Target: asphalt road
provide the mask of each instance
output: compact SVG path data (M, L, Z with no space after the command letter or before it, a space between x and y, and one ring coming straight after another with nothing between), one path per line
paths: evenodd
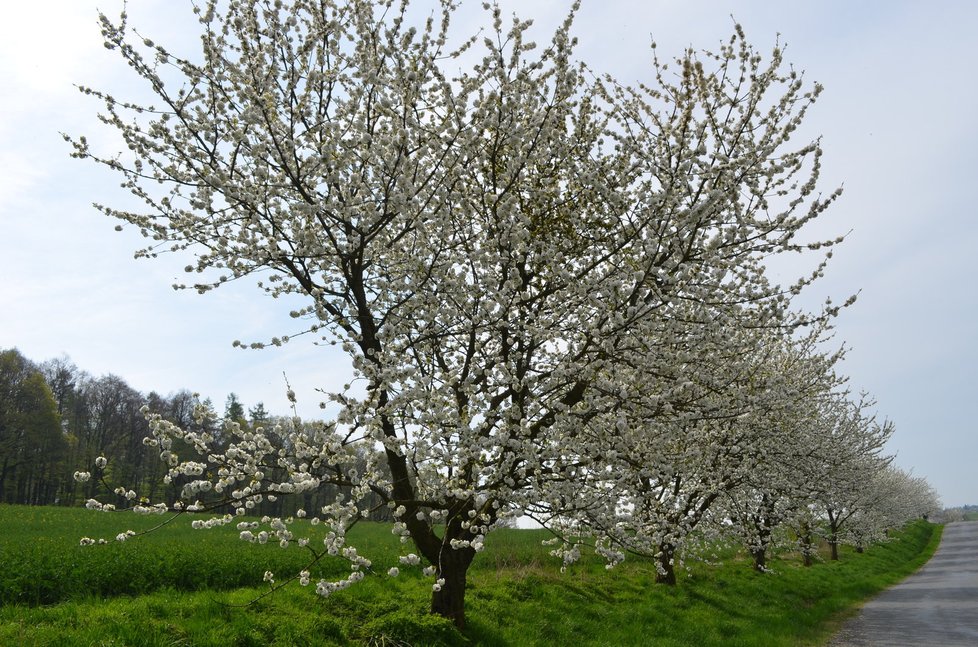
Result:
M978 647L978 522L958 522L945 526L941 544L933 557L923 568L897 585L885 591L865 605L859 614L844 624L838 635L829 643L830 647L898 647L903 646Z

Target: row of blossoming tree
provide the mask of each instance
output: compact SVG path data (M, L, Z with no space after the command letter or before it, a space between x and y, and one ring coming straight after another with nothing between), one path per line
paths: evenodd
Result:
M359 580L368 559L346 543L346 533L375 500L393 512L396 532L415 549L403 561L426 564L435 578L431 610L463 626L466 571L492 529L523 513L555 531L565 562L590 545L614 564L631 552L656 557L662 581L675 582L675 566L690 538L721 529L742 534L760 568L780 526L796 524L805 538L828 522L830 541L868 541L882 528L920 510L893 511L875 503L906 480L881 452L891 426L874 421L868 401L852 399L834 370L841 353L825 349L834 304L806 312L794 298L819 277L838 239L805 243L803 230L837 198L816 190L822 152L818 141L789 143L820 91L783 63L779 47L762 58L739 30L714 53L690 51L667 63L650 53L651 82L633 86L596 73L574 58L573 20L577 4L542 48L529 41L530 21L505 21L498 7L486 4L487 28L464 41L449 30L456 5L442 0L429 18L417 20L406 0L309 0L238 2L206 1L198 9L203 49L193 57L168 50L120 22L101 17L106 47L118 51L155 97L151 105L90 87L81 90L104 101L103 119L125 140L127 151L105 158L83 138L72 139L75 153L118 171L143 208L98 208L138 228L152 242L137 255L153 257L163 249L192 255L188 288L204 293L235 280L261 274L258 286L271 296L304 300L292 314L309 333L346 350L364 390L333 393L341 413L326 425L247 429L229 423L224 439L149 411L151 438L188 506L198 511L228 504L241 516L264 500L336 486L342 494L312 513L332 530L320 553L347 557L353 567L349 579L317 584L324 594ZM784 285L769 276L771 258L805 250L817 255L808 272ZM285 519L271 518L266 532L285 545L297 541ZM231 523L232 514L198 525Z

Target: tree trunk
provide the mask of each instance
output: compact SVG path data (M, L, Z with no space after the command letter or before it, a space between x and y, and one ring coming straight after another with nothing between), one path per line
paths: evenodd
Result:
M750 550L754 563L754 570L760 572L766 572L766 547L758 547Z
M467 570L476 552L470 547L451 549L451 539L471 539L471 535L462 528L460 519L467 518L470 509L465 501L449 510L451 521L444 527L444 536L439 538L427 522L417 517L416 493L411 480L406 458L388 448L386 454L392 477L391 486L394 502L402 502L406 510L402 518L410 533L415 545L423 556L437 568L438 578L444 580L432 594L431 613L450 619L460 631L465 628L464 596ZM396 430L390 418L382 415L381 420L385 435L392 438L396 437ZM381 390L378 399L381 409L388 404L388 394Z
M750 550L754 563L754 570L761 572L766 572L766 550L771 542L771 531L768 518L757 519L756 528L758 534L756 544Z
M7 479L8 469L8 465L9 459L5 457L3 464L2 469L0 469L0 503L5 503L7 502L5 497L6 493L5 484Z
M803 526L799 534L803 559L803 566L810 567L813 563L812 555L813 549L813 542L811 529L806 522Z
M828 513L829 525L829 535L828 540L831 552L831 560L836 561L839 559L838 544L838 530L839 526L838 519L830 509Z
M654 582L673 586L677 584L674 562L674 558L676 547L670 544L664 544L660 546L660 551L658 557L657 573Z
M465 598L466 574L475 554L471 548L465 548L454 550L448 548L441 555L438 577L444 580L440 589L432 592L431 612L451 620L459 630L463 630L465 626Z

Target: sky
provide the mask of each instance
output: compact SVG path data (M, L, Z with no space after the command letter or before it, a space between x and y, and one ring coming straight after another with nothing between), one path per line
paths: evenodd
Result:
M820 2L740 0L584 0L574 32L579 39L578 55L594 69L629 83L650 80L649 43L654 37L660 57L679 55L685 47L714 48L731 34L735 19L763 54L779 42L787 46L785 58L809 80L826 86L797 140L821 136L825 153L820 187L826 192L844 186L844 196L815 224L813 236L847 235L820 284L806 297L814 304L830 295L837 303L858 292L858 301L836 321L836 339L851 348L842 367L854 391L866 390L877 400L877 413L897 427L888 447L899 466L929 480L948 506L978 503L978 441L974 411L978 398L978 289L975 282L978 236L975 191L978 186L978 81L973 37L978 30L978 3L968 1L824 0ZM211 398L220 409L231 391L249 408L260 401L273 413L287 413L286 378L299 398L298 413L319 418L320 389L335 390L351 378L350 362L342 352L298 338L283 347L257 351L232 349L232 340L258 341L298 331L286 304L267 298L252 285L235 283L205 295L171 289L189 258L173 255L151 261L132 259L143 240L130 228L115 232L116 222L97 213L91 203L121 204L127 197L112 172L72 158L60 132L86 136L107 150L119 145L113 133L96 123L97 103L76 91L75 84L137 92L129 68L101 45L96 8L117 16L122 0L41 0L7 4L0 34L0 348L16 348L35 362L65 356L93 376L116 374L143 393L191 389ZM194 51L194 24L189 0L130 0L129 17L140 33L176 51ZM535 19L541 42L571 5L566 0L506 0L502 9ZM484 25L479 2L463 0L457 26L466 32Z

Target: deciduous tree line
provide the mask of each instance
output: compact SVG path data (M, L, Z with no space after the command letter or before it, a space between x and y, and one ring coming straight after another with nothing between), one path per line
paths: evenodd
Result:
M199 400L187 389L163 397L157 393L142 394L116 375L93 377L64 357L36 364L15 349L0 351L0 503L31 505L76 505L93 498L112 494L116 487L135 494L134 500L156 500L171 505L179 500L180 484L164 484L166 467L159 459L159 452L144 443L151 432L141 408L147 406L177 424L192 426L194 406L212 408L208 399ZM246 428L277 424L279 418L268 413L261 402L247 410L232 392L225 404L224 416L212 412L207 428L220 436L220 425L232 421ZM299 502L264 503L257 511L262 514L292 514L299 504L311 509L332 500L336 492L325 491ZM105 481L93 480L78 483L72 473L93 463L98 456L105 457L111 466L104 471ZM376 519L389 518L386 508Z
M456 5L445 0L427 17L393 0L294 0L287 2L205 2L198 8L203 48L196 54L178 53L103 15L103 36L153 93L150 101L82 87L104 104L103 120L127 143L125 152L105 158L83 137L71 138L75 154L116 170L141 206L101 210L139 229L151 242L138 255L151 259L164 250L190 255L188 288L204 293L254 274L267 295L301 297L305 305L291 313L309 335L344 348L365 391L332 393L341 410L335 421L310 427L292 419L261 430L233 421L215 429L207 407L197 407L190 425L147 407L150 443L167 465L166 482L181 484L182 503L200 512L228 504L236 513L200 525L226 524L269 501L339 487L330 503L304 511L329 525L332 533L313 555L342 555L352 563L349 578L316 584L323 595L358 581L370 559L345 542L348 529L378 504L390 511L406 546L405 563L424 563L433 579L431 609L463 626L466 570L494 527L527 513L558 533L557 553L570 563L589 545L614 564L631 552L655 557L662 582L675 582L675 568L691 540L719 533L742 535L759 569L787 526L809 547L815 532L860 545L935 504L926 485L890 467L883 447L893 427L875 419L870 401L848 392L827 338L839 305L804 309L796 297L819 278L839 239L811 240L807 228L840 194L819 192L821 143L791 141L821 89L783 62L781 47L762 57L739 29L714 52L690 50L670 62L649 51L650 79L632 86L598 73L574 58L573 20L577 5L541 48L530 40L531 24L486 5L487 28L467 40L450 31ZM802 252L810 268L784 285L768 269L775 257ZM286 545L297 542L286 517L268 517L266 534ZM235 345L256 348L290 341L279 337Z

